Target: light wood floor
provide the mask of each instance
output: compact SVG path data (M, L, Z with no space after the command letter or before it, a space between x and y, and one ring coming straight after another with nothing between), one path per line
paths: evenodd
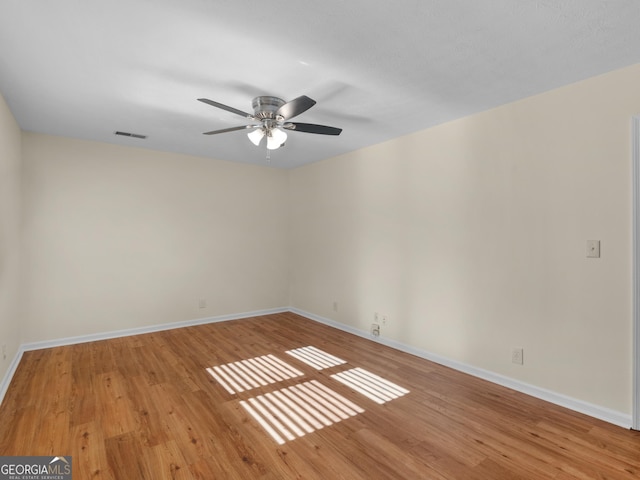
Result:
M25 353L0 409L0 455L72 455L74 479L292 479L535 479L640 479L640 434L569 411L308 320L291 313L286 313ZM240 403L254 397L315 380L364 410L348 418L279 445ZM238 393L229 393L206 368L270 354L303 372L303 376ZM331 374L360 367L411 391L407 394L380 405L332 378ZM343 359L348 363L318 371L284 352L310 345Z

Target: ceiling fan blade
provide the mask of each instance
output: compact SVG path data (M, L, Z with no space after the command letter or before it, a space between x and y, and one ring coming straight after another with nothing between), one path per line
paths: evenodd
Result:
M253 115L243 111L234 108L205 98L200 98L197 100L207 104L227 111L247 118L253 119L254 117Z
M294 99L286 103L279 108L276 115L281 116L286 120L294 117L302 113L310 108L317 103L316 101L308 97L303 95Z
M205 135L210 135L224 133L242 130L250 128L259 127L259 125L246 125L242 126L232 127L229 128L212 131L202 133Z
M340 135L343 129L339 128L315 124L292 122L290 122L283 125L285 129L308 133L328 135Z

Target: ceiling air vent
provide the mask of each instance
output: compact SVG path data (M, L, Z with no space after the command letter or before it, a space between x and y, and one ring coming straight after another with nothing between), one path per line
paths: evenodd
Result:
M145 139L148 137L145 135L137 134L133 133L118 131L116 131L115 134L116 135L124 136L129 137L141 139Z

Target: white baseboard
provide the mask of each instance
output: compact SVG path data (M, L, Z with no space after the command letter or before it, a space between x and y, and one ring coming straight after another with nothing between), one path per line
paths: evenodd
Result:
M46 341L27 343L22 345L23 351L37 350L45 348L49 348L109 339L137 335L186 327L227 321L285 312L290 311L288 307L267 309L241 313L224 315L169 323L152 325L148 326L80 336L57 339Z
M20 347L17 352L13 359L0 384L0 404L2 404L4 397L12 379L14 375L21 360L24 350Z
M491 382L549 402L625 428L631 428L632 422L631 415L626 414L580 400L542 388L499 374L463 363L392 340L372 336L369 332L295 308L288 309L294 313L318 322L390 347L434 362Z
M22 344L0 384L0 405L25 351L35 350L149 333L205 324L221 322L290 311L309 319L390 347L434 362L511 389L625 428L631 428L632 416L570 397L479 368L434 354L400 342L373 336L366 331L292 307L277 308L210 317L185 321L115 331Z

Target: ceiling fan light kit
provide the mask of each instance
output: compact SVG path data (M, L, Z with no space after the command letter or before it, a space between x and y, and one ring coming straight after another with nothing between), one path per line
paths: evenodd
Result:
M285 130L297 131L316 134L331 135L339 135L343 129L323 125L289 122L288 120L304 112L317 103L310 98L303 95L289 102L275 96L259 96L254 98L252 102L254 113L250 114L226 105L204 98L197 99L209 105L225 110L258 123L256 124L245 125L206 132L203 134L210 135L248 129L253 129L247 135L249 139L254 145L259 146L263 138L267 139L266 149L274 150L283 146L287 139L287 134Z
M247 135L250 140L254 145L259 146L262 139L264 138L265 134L264 130L261 128L257 128L252 131L247 134Z
M272 128L267 134L267 149L273 150L283 146L287 138L287 134L279 128Z

